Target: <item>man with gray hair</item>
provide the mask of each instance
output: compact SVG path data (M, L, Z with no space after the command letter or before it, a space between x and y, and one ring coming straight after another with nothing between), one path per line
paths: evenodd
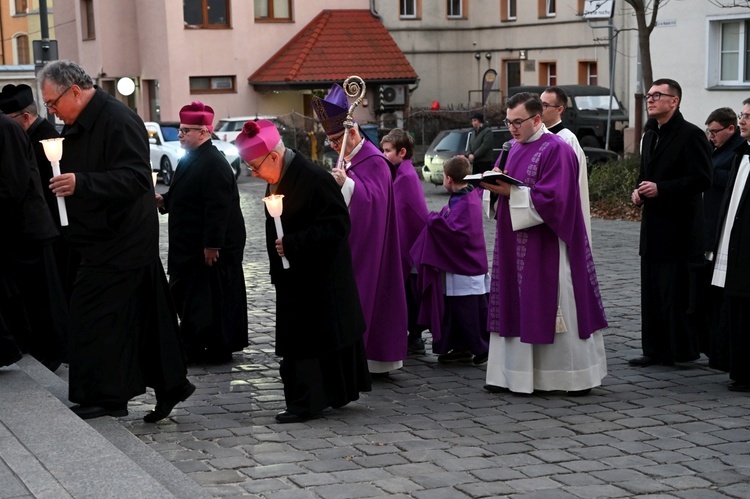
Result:
M149 159L149 146L145 125L132 110L98 87L80 66L70 61L62 60L49 63L38 74L44 105L65 123L61 174L51 179L50 187L56 196L65 198L69 223L63 232L69 244L80 253L81 259L70 301L70 352L69 399L78 404L71 409L83 419L105 416L126 416L128 399L145 392L146 385L155 388L156 408L143 418L147 423L168 417L175 405L191 395L196 388L186 379L186 369L178 333L177 318L159 255L157 212Z

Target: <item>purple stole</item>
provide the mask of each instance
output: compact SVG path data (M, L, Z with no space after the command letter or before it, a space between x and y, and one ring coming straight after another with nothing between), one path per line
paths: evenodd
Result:
M438 213L433 212L428 215L427 224L411 249L411 255L419 271L418 284L421 294L420 323L428 324L434 341L440 340L441 334L440 328L442 321L444 306L442 271L469 276L484 275L488 269L486 246L482 222L483 218L481 198L482 189L475 189L466 193L453 194L448 204Z
M380 151L370 141L366 141L353 159L347 175L353 179L355 186L349 206L352 225L349 237L354 272L366 325L364 337L366 355L369 360L389 362L403 360L407 355L407 316L406 303L391 171L388 162Z
M534 207L545 223L517 231L512 230L508 198L501 197L498 204L497 223L490 298L489 330L506 337L519 337L523 343L549 344L554 342L558 304L559 278L559 238L568 248L578 323L578 334L581 339L588 339L594 332L607 327L592 254L587 236L580 202L578 180L578 163L574 152L563 140L553 134L543 134L538 140L528 143L516 143L510 151L506 167L508 174L523 181L530 189L530 194Z

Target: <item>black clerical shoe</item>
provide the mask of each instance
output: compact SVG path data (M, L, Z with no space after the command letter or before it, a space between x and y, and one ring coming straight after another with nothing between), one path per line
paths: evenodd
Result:
M322 416L319 414L308 416L304 416L296 414L287 410L278 413L275 417L276 421L281 424L293 423L304 422L310 420L317 419Z
M487 362L488 358L488 352L480 355L474 355L472 361L474 365L481 365Z
M450 351L448 354L439 355L437 359L439 363L444 364L463 363L467 363L472 361L473 355L468 351Z
M646 357L645 355L642 357L636 357L632 359L628 359L628 363L632 366L640 367L657 366L661 365L664 366L670 366L674 365L674 362L662 362L661 360L655 359L652 357Z
M19 361L23 356L20 351L16 350L15 352L11 352L0 357L0 367L8 366L13 364Z
M490 393L496 394L497 393L507 393L511 391L507 388L498 386L497 385L485 384L483 387L483 389Z
M128 416L127 404L122 405L116 405L104 407L105 406L83 405L76 405L71 407L71 410L82 419L84 420L97 418L105 416L120 417Z
M147 423L154 423L168 417L171 412L177 404L184 401L188 398L195 392L196 388L191 382L187 381L183 385L170 391L167 395L163 396L161 401L157 396L157 402L154 410L143 417L143 421Z
M568 390L567 395L571 397L581 397L590 394L591 390L591 388L587 389L573 391L569 391Z
M729 384L728 388L730 391L739 392L750 392L750 384L746 383L736 382L736 381Z

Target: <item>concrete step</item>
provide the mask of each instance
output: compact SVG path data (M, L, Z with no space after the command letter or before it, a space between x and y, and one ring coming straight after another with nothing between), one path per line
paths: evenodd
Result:
M202 489L179 470L118 423L114 418L106 417L83 421L68 409L66 381L48 370L27 354L17 365L0 369L0 482L3 486L2 497L78 498L91 497L132 498L209 497Z

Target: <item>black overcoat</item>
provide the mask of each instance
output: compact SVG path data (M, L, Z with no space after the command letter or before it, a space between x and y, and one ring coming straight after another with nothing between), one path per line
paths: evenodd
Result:
M209 140L187 154L180 160L168 192L164 196L164 211L169 213L169 241L168 272L172 277L188 275L205 266L203 248L220 248L220 259L230 266L242 261L246 237L245 225L239 202L239 195L236 180L224 156Z
M275 194L284 194L282 220L284 252L290 263L290 269L283 269L281 260L275 248L276 232L274 221L266 209L266 235L271 277L277 293L276 336L276 354L296 358L309 358L337 351L362 339L365 326L353 272L348 237L351 223L348 210L338 185L329 173L295 152L295 156L279 183Z
M727 270L724 291L726 295L749 298L750 295L750 180L744 186L731 231L727 259ZM735 186L742 156L750 154L750 145L744 141L735 151L738 157L732 169L719 213L717 236L714 253L718 250L719 239L725 222L729 203Z
M658 128L655 118L646 123L641 149L641 165L637 185L644 180L657 183L658 196L654 198L644 198L639 254L648 260L665 262L700 257L704 252L704 217L701 193L711 186L711 165L709 144L704 131L684 119L678 110L667 123Z

